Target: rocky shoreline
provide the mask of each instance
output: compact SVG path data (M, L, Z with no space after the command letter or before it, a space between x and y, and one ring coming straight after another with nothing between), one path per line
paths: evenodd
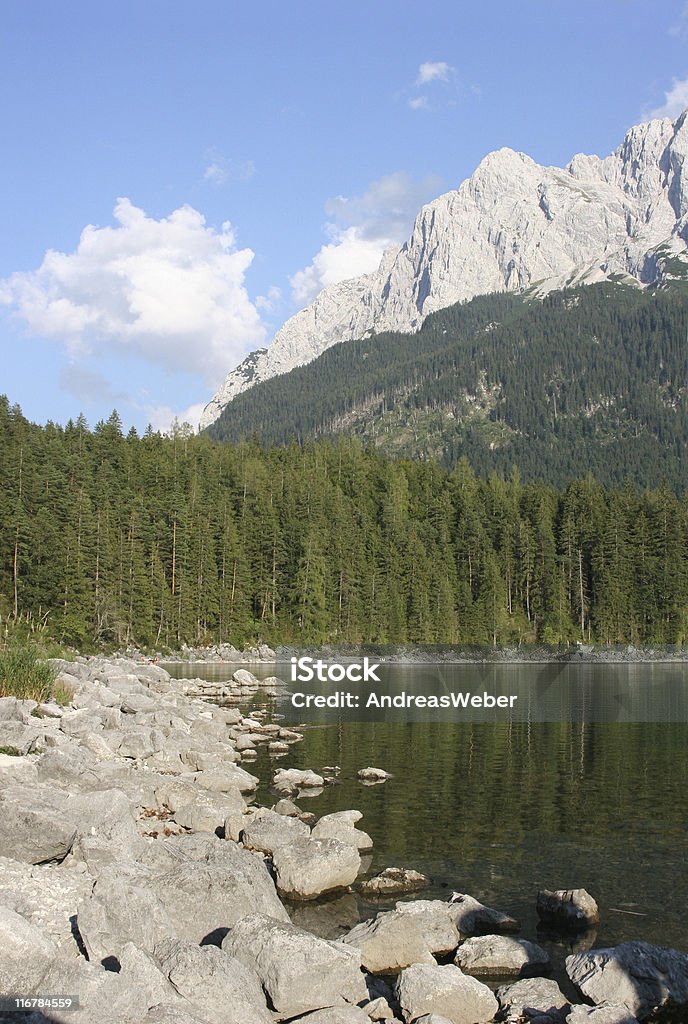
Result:
M293 657L309 656L330 661L359 660L363 655L392 664L548 664L616 664L683 663L688 661L688 647L680 645L656 647L625 644L615 645L573 643L565 645L527 644L519 646L495 647L484 645L449 646L445 645L411 646L399 645L333 645L303 646L279 645L274 649L263 643L241 651L229 644L192 647L184 645L180 651L156 655L156 660L166 663L181 662L211 664L215 663L240 664L262 663L285 664ZM150 659L136 650L129 649L123 656L145 661Z
M254 803L259 779L248 770L260 749L283 759L302 736L257 711L244 715L238 707L209 703L214 683L172 678L162 666L135 659L94 657L55 663L61 686L72 691L70 706L0 698L0 994L30 1000L77 995L79 1009L46 1004L25 1013L0 1013L0 1020L86 1024L259 1024L308 1021L312 1024L476 1024L493 1021L551 1024L626 1024L647 1020L688 1021L688 955L637 941L606 949L590 949L583 939L566 961L567 992L551 978L548 952L519 934L519 922L462 892L444 900L416 897L426 882L419 873L392 867L361 884L374 839L359 827L361 812L349 808L317 818L298 807L299 796L328 784L328 769L302 771L272 764L270 807ZM538 915L561 935L582 934L600 918L596 903L582 890L538 894ZM277 693L282 682L274 676L260 682L248 670L238 669L224 696L240 702L260 690ZM358 921L352 889L363 888L369 899L403 897L367 921ZM346 931L328 929L327 917L341 900L348 901ZM387 785L384 770L361 764L361 783Z

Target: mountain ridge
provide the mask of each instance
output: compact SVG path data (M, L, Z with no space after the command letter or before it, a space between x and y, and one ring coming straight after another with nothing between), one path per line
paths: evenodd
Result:
M664 478L679 490L688 489L688 462L685 457L688 432L688 275L685 282L661 289L642 289L609 282L546 294L541 301L507 292L477 297L431 314L416 334L385 333L332 346L310 363L256 385L251 391L237 396L207 430L212 439L234 443L252 437L267 447L348 433L387 456L434 461L449 469L465 456L479 475L508 474L517 465L524 479L564 486L571 479L592 472L607 486L631 481L640 486L657 486Z
M333 344L386 331L417 332L428 314L485 293L526 290L536 285L545 292L574 283L597 282L621 276L645 285L663 281L666 262L688 265L688 110L673 122L666 117L631 127L618 148L606 158L578 153L565 168L543 167L526 155L504 147L485 156L469 179L420 209L409 239L397 250L387 250L377 271L324 288L312 303L289 319L277 333L269 347L250 354L226 378L203 412L201 428L209 426L235 396L260 382L310 362Z

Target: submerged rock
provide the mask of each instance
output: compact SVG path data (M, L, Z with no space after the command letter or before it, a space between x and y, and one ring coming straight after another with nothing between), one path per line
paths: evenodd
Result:
M454 962L465 972L474 975L512 975L520 976L545 973L551 966L549 955L542 947L526 940L498 935L485 935L469 938L459 946Z
M367 782L384 782L393 776L381 768L372 767L368 767L358 771L358 778Z
M598 905L592 896L584 889L553 891L543 890L538 893L536 907L539 918L547 925L566 929L583 930L599 924L600 920Z
M449 903L449 910L451 917L462 936L468 937L482 934L510 932L520 931L520 923L514 918L497 910L487 907L468 894L453 893Z
M430 886L432 879L425 875L412 869L393 867L388 867L373 877L362 882L360 886L360 892L366 896L378 896L382 897L418 891Z
M273 786L281 795L290 796L296 793L301 789L319 788L324 785L324 778L311 770L285 769L280 769L273 775Z

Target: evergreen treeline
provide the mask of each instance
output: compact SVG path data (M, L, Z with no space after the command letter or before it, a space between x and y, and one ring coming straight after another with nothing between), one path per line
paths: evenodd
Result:
M258 385L234 399L208 433L217 440L236 441L254 436L267 445L345 433L370 441L384 454L433 459L449 469L465 456L484 475L518 466L525 481L544 481L559 487L590 472L608 487L630 478L646 486L658 486L665 479L680 491L688 487L686 440L688 436L688 292L682 288L656 293L618 284L603 284L553 293L540 302L511 294L486 295L431 315L416 335L384 334L331 347L313 363Z
M559 491L545 484L524 484L516 474L479 479L464 459L450 473L431 463L386 460L349 438L263 450L256 442L222 446L205 437L123 434L117 413L90 431L82 418L64 427L32 425L3 398L0 402L0 613L4 620L23 621L77 647L97 642L177 647L184 641L353 642L493 643L587 639L656 643L686 642L688 629L688 504L665 485L639 494L630 488L606 490L588 476Z

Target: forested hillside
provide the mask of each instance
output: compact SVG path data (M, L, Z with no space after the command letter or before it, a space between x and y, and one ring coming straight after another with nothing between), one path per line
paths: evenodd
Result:
M688 488L688 391L688 290L681 283L666 291L647 291L619 284L601 284L551 294L542 301L511 294L483 296L431 315L417 335L386 334L334 346L308 365L258 385L235 398L208 432L213 439L235 441L254 436L265 445L345 433L373 443L382 454L431 459L450 469L465 455L481 477L518 467L525 481L542 481L564 488L571 479L589 472L606 485L622 485L627 478L642 486L657 486L665 479L676 488Z
M667 486L640 492L628 487L606 491L589 476L558 491L547 485L522 483L517 473L480 479L463 459L450 473L429 462L384 459L350 438L263 450L257 443L219 444L201 437L123 434L116 414L90 431L83 419L64 427L32 425L4 399L0 403L0 613L4 624L18 621L72 645L136 643L175 649L184 641L352 642L493 643L586 639L659 643L686 642L688 630L688 504Z

